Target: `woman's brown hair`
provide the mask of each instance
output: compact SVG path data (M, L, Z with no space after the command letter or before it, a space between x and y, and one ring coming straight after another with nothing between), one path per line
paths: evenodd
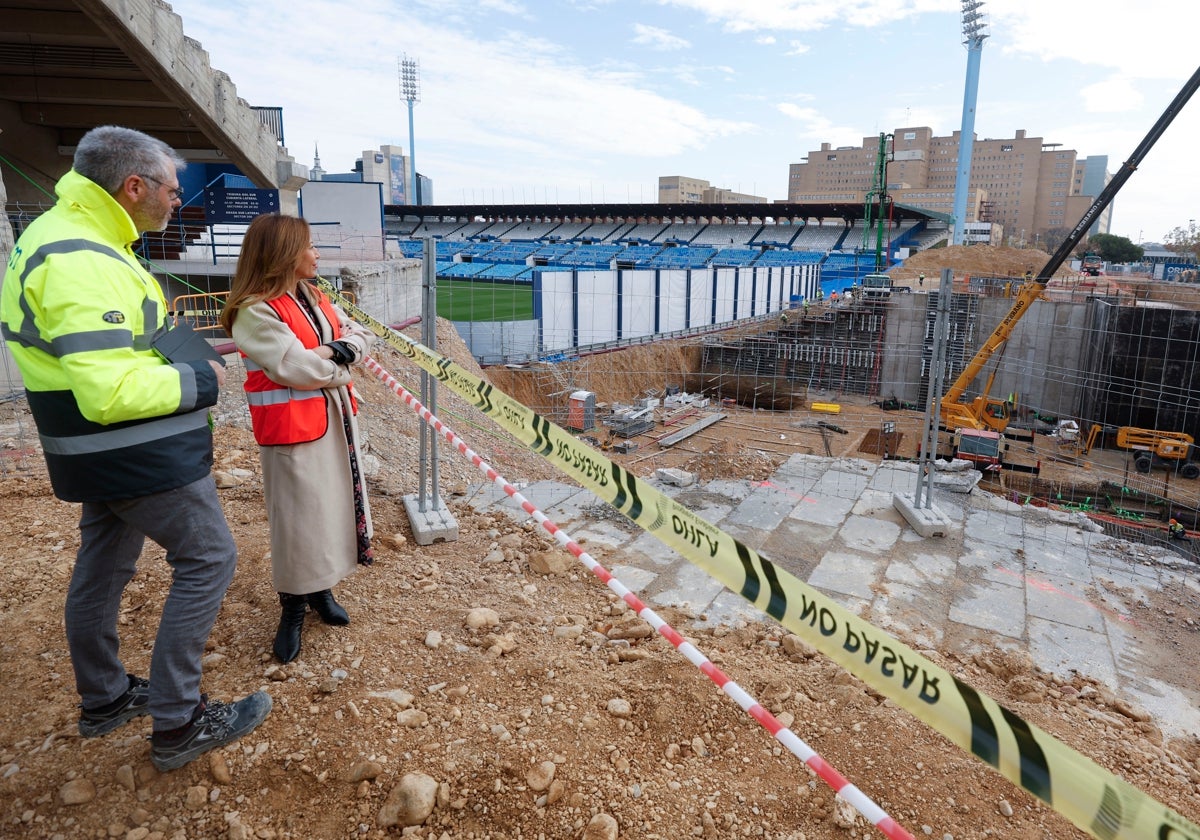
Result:
M252 221L245 234L228 298L218 320L228 335L232 335L232 326L240 308L254 303L279 297L296 287L295 270L300 254L311 245L311 231L305 219L277 214L263 214Z

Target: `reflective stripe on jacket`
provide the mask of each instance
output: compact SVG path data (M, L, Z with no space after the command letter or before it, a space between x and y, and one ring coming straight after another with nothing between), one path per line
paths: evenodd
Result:
M271 380L261 368L242 353L247 373L244 384L256 441L261 445L286 445L309 442L322 437L327 430L328 416L324 389L302 390L281 385ZM293 296L285 295L266 302L306 349L312 350L324 342L311 321ZM332 305L324 294L318 293L318 306L331 327L333 340L340 338L340 322Z
M154 337L167 328L167 304L157 280L143 269L130 248L139 235L127 212L98 185L71 170L57 183L58 204L31 224L14 247L0 295L0 328L22 376L56 496L67 501L92 501L131 498L182 487L210 473L213 443L206 409L218 400L217 376L207 362L168 364L149 347Z

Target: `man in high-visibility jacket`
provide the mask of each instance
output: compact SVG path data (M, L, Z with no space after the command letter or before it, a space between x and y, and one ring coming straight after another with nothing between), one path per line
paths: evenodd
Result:
M78 143L72 169L56 184L58 203L29 226L14 247L0 293L0 328L21 373L56 497L81 504L80 543L64 607L66 634L82 708L78 727L83 738L103 735L143 714L152 717L151 759L161 771L181 766L209 749L229 743L257 726L271 709L271 697L260 691L232 704L207 701L200 691L202 654L236 564L236 550L210 474L213 454L208 408L216 403L224 377L223 365L211 360L166 359L151 346L168 328L166 300L158 283L139 263L131 248L143 231L164 229L180 199L178 173L185 162L163 142L131 129L105 125L88 132ZM128 674L119 656L118 617L122 592L133 576L146 536L163 547L174 575L158 628L148 680Z

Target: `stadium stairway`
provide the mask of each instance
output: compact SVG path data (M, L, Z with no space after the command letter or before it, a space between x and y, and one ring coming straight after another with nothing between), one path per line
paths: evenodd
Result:
M200 205L181 206L164 231L146 231L135 250L146 259L154 261L177 260L188 246L198 241L207 229L204 207Z

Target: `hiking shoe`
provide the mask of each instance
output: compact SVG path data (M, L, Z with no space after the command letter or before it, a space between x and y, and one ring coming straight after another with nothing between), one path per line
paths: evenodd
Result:
M266 692L258 691L238 701L229 704L218 701L209 701L203 696L192 721L183 727L165 732L154 732L151 737L151 759L155 767L162 772L177 769L208 751L235 741L255 728L266 718L272 707L272 700Z
M82 707L78 728L81 736L87 738L102 736L114 730L136 717L148 714L148 694L149 680L127 674L129 685L127 691L115 700L104 706L90 710Z

